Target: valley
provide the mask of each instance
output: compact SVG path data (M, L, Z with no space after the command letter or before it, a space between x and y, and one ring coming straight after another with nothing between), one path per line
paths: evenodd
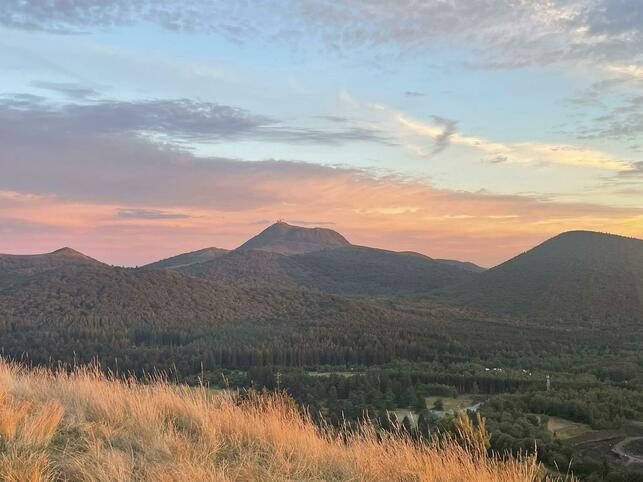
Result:
M640 472L628 438L587 438L629 430L643 420L643 241L595 233L575 232L561 235L489 271L468 263L352 245L338 233L277 223L233 251L208 248L137 268L112 267L68 248L48 254L28 256L0 255L0 345L5 359L52 367L93 363L120 376L133 375L141 379L160 370L181 384L210 386L213 390L286 391L315 423L355 430L368 419L380 430L404 430L411 436L431 440L435 433L453 433L459 411L477 412L486 419L491 450L501 453L536 453L539 461L553 473L564 466L585 480L629 481Z

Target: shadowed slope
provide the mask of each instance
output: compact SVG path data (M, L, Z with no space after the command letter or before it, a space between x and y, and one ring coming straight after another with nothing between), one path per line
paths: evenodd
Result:
M246 286L298 287L335 294L365 296L392 296L425 293L430 289L442 287L472 279L477 273L460 267L437 262L428 257L358 246L347 246L287 256L278 253L256 250L232 252L209 262L184 267L178 270L191 275Z
M574 231L561 234L506 262L481 274L473 282L461 285L449 292L449 298L454 301L487 310L511 314L543 318L551 321L569 319L604 322L625 320L639 323L643 322L643 241L614 235L583 231Z
M31 255L22 255L0 254L0 288L12 284L18 284L28 277L48 271L71 266L84 267L107 266L102 263L81 253L70 248L62 248L51 253Z
M94 356L113 367L117 360L121 368L144 369L179 367L186 372L192 372L204 358L211 364L237 364L239 355L245 357L243 363L252 363L249 352L264 349L273 353L284 353L283 344L295 345L305 338L323 344L318 333L389 333L391 322L396 328L410 323L416 326L422 321L416 316L381 307L372 302L352 300L333 295L276 286L247 287L188 276L172 270L136 269L112 267L98 263L65 265L18 278L7 274L12 281L0 287L0 345L5 355L18 358L27 355L32 362L46 363L52 360L91 360ZM267 255L280 256L269 252L252 252Z

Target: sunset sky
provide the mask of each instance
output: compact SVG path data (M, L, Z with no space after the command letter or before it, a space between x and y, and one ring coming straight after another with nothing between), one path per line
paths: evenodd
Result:
M579 228L643 237L643 3L639 0L519 1L509 0L262 0L237 2L210 0L3 0L0 4L0 252L28 254L70 246L100 260L121 265L138 265L185 251L214 246L232 249L279 218L294 224L329 227L342 233L353 243L398 250L415 250L434 257L468 260L487 266L497 264L560 232Z

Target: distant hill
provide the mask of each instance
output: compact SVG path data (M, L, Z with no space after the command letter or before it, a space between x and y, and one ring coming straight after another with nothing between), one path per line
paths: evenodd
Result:
M468 281L483 269L471 263L449 260L435 260L422 254L409 252L396 252L368 247L351 245L342 235L330 229L293 226L283 222L279 222L272 225L231 252L214 248L179 255L149 265L145 268L170 268L192 276L247 287L264 287L288 289L306 289L342 295L377 296L391 296L421 294L430 290Z
M260 347L271 356L289 356L301 345L310 347L313 342L318 344L317 351L329 359L337 352L346 353L331 337L356 337L364 334L389 342L392 332L407 323L418 324L422 321L416 316L380 306L367 300L352 300L338 296L299 289L295 287L259 285L246 287L238 284L197 278L170 269L124 268L107 266L70 249L48 254L29 256L1 256L0 265L0 347L5 355L19 358L27 352L31 361L45 363L49 360L86 361L96 356L111 367L117 358L120 368L152 369L156 367L171 368L175 366L187 372L199 369L192 360L211 360L216 356L219 364L248 366ZM253 251L248 253L272 256L283 256L276 253Z
M289 320L292 316L313 319L319 302L330 308L322 311L341 312L352 303L336 297L270 289L251 290L223 283L186 276L172 270L152 270L114 267L103 265L68 265L25 277L19 285L5 286L0 292L0 317L24 319L30 322L54 322L65 318L71 326L78 322L81 326L92 320L101 320L105 327L130 327L142 322L156 327L204 322L214 327L222 321L276 319Z
M510 260L480 274L476 279L445 291L448 299L452 302L494 312L544 319L553 322L557 320L580 320L605 323L621 320L643 322L643 240L586 231L573 231L561 234Z
M485 271L487 269L482 267L471 262L465 262L456 260L444 259L438 259L434 258L434 261L440 263L451 266L460 268L469 271L473 272L478 273Z
M208 261L223 255L229 252L229 250L213 247L207 248L178 255L171 257L146 265L147 268L178 268Z
M241 251L237 250L208 262L182 267L179 271L195 276L245 286L268 286L286 288L303 288L330 293L346 295L389 296L425 293L432 289L471 280L477 274L470 270L435 261L428 257L358 246L346 246L287 256L282 254L257 250Z
M215 280L229 284L248 287L265 287L295 289L299 286L298 280L306 279L306 273L293 257L274 252L259 250L252 250L244 251L234 250L225 255L210 261L176 269L183 273L200 278Z
M470 262L465 262L456 260L432 258L423 254L415 252L409 251L404 251L399 254L406 254L423 258L431 260L435 262L451 266L460 268L468 271L477 272L481 272L487 269Z
M284 222L277 222L249 240L238 248L239 251L256 250L260 250L273 252L290 255L346 246L350 246L350 243L340 234L330 229L324 228L309 228L290 225Z
M70 248L63 248L50 253L30 255L22 255L0 254L0 288L6 285L18 283L27 277L66 266L99 266L104 264L81 253Z

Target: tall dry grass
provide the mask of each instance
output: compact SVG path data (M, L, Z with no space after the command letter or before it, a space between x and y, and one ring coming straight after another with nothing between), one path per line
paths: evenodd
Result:
M148 384L108 379L93 368L78 369L73 373L30 370L0 360L0 476L2 480L38 482L56 480L81 481L427 481L507 482L542 480L534 458L514 459L488 458L484 449L485 433L472 425L462 424L459 443L447 440L435 445L422 444L400 435L388 434L379 438L372 427L366 426L357 434L336 433L316 427L286 396L260 395L241 401L228 395L213 394L206 389L196 389L159 382Z

